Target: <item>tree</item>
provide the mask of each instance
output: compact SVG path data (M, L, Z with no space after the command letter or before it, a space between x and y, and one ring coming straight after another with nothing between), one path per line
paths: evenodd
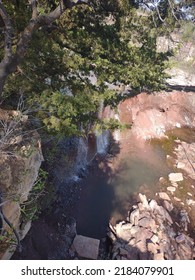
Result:
M164 72L166 66L167 54L156 53L156 40L159 30L154 24L153 15L149 12L139 10L144 1L129 0L95 1L77 0L57 1L39 1L33 0L27 1L21 0L16 2L10 1L0 1L1 29L4 33L0 35L1 45L5 47L0 52L0 93L2 100L6 99L10 105L19 92L23 92L26 100L30 105L39 109L38 114L50 130L63 130L68 134L74 134L78 132L78 128L82 127L87 130L93 120L97 119L97 113L100 101L113 106L117 104L122 97L118 89L113 90L107 85L112 84L117 85L121 83L136 91L147 90L156 90L161 87L166 76ZM88 77L93 74L96 78L96 84L92 83Z

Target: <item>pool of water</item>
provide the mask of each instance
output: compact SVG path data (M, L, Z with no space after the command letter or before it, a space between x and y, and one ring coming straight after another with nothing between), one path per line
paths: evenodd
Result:
M138 140L134 138L129 130L128 130L120 134L120 144L115 143L117 152L113 158L105 159L96 159L94 166L90 168L88 176L80 183L82 188L81 197L78 203L75 216L77 221L77 233L83 235L96 238L100 238L106 235L106 228L109 222L115 223L117 221L126 218L130 206L136 199L139 192L145 193L149 197L153 197L160 187L159 178L167 176L170 171L171 171L167 164L166 157L166 153L162 147L161 143L154 143Z

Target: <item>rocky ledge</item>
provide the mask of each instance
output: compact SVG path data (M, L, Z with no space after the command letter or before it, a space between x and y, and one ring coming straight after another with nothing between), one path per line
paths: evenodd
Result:
M171 215L172 207L167 200L164 207L159 205L155 200L148 201L145 195L139 194L139 198L140 202L133 206L126 220L119 223L114 227L110 225L110 230L108 234L112 242L111 257L112 259L133 260L139 260L137 259L146 260L191 260L195 258L195 249L193 240L186 231L186 225L190 222L186 211L181 209L179 222L173 222Z
M20 247L20 240L22 240L30 228L31 224L29 219L26 223L22 223L22 212L21 205L28 200L28 196L37 178L40 166L43 159L40 142L40 137L38 133L28 128L28 117L23 115L18 111L6 111L0 109L0 259L10 259L16 248Z

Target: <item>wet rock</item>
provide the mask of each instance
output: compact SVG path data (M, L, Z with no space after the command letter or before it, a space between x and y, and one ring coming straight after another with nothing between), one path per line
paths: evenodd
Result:
M170 201L170 197L164 192L159 192L158 194L161 199Z
M176 182L183 181L183 174L181 173L170 173L169 176L169 180L173 182Z
M80 235L76 235L73 242L73 245L76 251L79 256L88 259L92 259L97 260L99 251L99 247L100 241L97 239L95 239L87 237Z

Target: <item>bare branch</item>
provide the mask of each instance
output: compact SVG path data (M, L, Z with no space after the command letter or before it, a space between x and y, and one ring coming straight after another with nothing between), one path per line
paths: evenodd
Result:
M32 8L32 19L33 19L37 18L38 14L37 7L37 1L35 0L29 0L30 3Z

